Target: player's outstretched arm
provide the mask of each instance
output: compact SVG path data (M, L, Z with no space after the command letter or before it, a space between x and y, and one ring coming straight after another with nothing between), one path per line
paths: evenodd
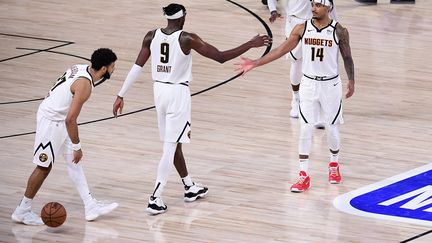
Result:
M273 61L279 58L285 54L289 52L295 48L300 40L303 34L304 28L304 24L300 24L295 27L291 33L288 39L279 46L271 51L267 54L259 59L253 60L246 58L242 58L240 62L235 64L237 66L236 71L244 74L249 71L259 66L261 66Z
M354 87L355 83L354 76L354 64L351 52L349 41L349 34L347 29L338 24L336 27L336 33L339 40L339 44L340 52L344 62L344 66L349 80L347 85L347 89L346 98L347 98L351 97L354 93Z
M272 40L271 38L265 35L257 35L247 42L237 47L230 50L224 51L220 51L215 47L208 43L204 41L197 35L193 33L184 33L181 38L185 40L186 46L188 43L190 48L185 49L192 49L196 51L201 55L216 61L220 63L223 63L239 56L247 51L252 48L264 46L267 46L271 44Z
M123 97L139 76L143 67L149 58L151 53L150 48L150 44L154 35L155 30L149 31L146 35L143 40L141 49L135 62L135 63L130 70L113 104L113 113L114 117L118 117L118 114L122 114L124 103Z

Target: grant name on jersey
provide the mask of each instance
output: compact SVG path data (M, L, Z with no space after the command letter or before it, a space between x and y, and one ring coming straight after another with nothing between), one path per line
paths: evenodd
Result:
M324 46L332 47L333 43L333 40L322 39L316 38L304 38L304 44L307 45Z
M160 72L171 73L171 66L159 65L157 65L157 72Z

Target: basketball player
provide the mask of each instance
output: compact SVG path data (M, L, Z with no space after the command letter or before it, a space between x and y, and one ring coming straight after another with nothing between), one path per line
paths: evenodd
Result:
M311 4L311 0L285 0L285 15L286 13L285 34L287 39L292 31L296 25L303 23L307 20L312 18ZM299 44L287 55L287 59L291 60L290 74L290 78L292 86L293 95L291 105L290 117L295 118L299 118L299 94L300 82L302 75L302 60L301 62L302 54L301 45ZM268 5L271 16L270 16L269 20L272 24L277 18L282 18L282 14L278 13L276 6L277 4L276 0L269 0ZM331 18L337 21L336 10L333 5L331 12ZM315 125L316 128L323 129L324 127L323 122L318 119L318 121ZM318 117L320 112L318 108Z
M95 81L109 79L114 70L115 62L117 59L116 55L109 49L101 48L93 52L91 59L91 66L87 65L74 65L61 76L51 89L46 97L40 105L37 114L37 127L35 139L33 164L35 163L36 167L28 180L27 187L22 200L13 213L11 217L13 221L23 223L27 225L42 225L44 224L39 216L31 211L31 204L33 199L51 170L54 163L61 154L66 161L69 175L74 183L85 206L85 220L91 221L114 210L118 205L117 203L102 203L93 198L91 194L80 162L83 156L83 153L78 132L77 120L83 105L89 98L93 88Z
M321 106L323 118L326 123L326 130L328 143L330 150L329 183L341 183L341 176L339 171L338 156L340 147L339 124L343 123L342 112L342 86L338 71L338 56L340 52L343 59L346 72L349 80L347 86L346 99L354 94L354 65L350 48L348 31L340 24L330 18L329 13L333 6L333 0L312 0L312 19L296 26L291 33L288 39L278 47L260 59L254 60L243 58L237 70L245 73L254 68L268 63L293 50L301 40L302 56L302 69L303 75L299 94L300 100L299 110L301 118L301 128L299 142L300 177L291 188L291 192L302 192L310 188L310 179L308 173L309 154L311 149L311 141L313 130L313 126L317 118L316 111Z
M162 9L168 21L166 27L150 31L144 37L141 50L122 87L113 105L113 114L121 113L124 105L123 98L126 92L138 77L143 66L151 56L152 77L154 81L154 100L156 108L161 139L164 143L163 148L163 154L158 167L155 189L149 199L147 211L151 214L164 213L167 209L161 198L162 192L172 169L173 163L182 180L185 189L184 198L185 202L191 202L207 194L208 188L195 184L188 173L182 151L182 143L190 143L191 117L191 101L189 84L192 79L192 57L191 50L194 50L203 56L222 63L237 57L252 48L271 44L271 39L266 36L257 36L236 48L222 52L213 46L205 42L196 34L183 31L186 14L186 8L179 4L170 4Z

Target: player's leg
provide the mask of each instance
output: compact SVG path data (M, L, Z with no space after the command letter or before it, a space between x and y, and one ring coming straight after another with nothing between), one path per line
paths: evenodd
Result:
M23 223L27 225L44 225L41 219L38 215L31 211L31 207L32 201L50 172L55 158L63 139L57 125L57 123L44 118L40 113L38 113L37 120L37 126L34 147L33 163L36 164L36 167L28 179L27 186L23 197L19 204L13 213L11 217L13 221Z
M187 168L183 154L182 149L182 144L178 142L177 148L175 153L174 162L176 169L180 176L185 189L184 199L186 202L190 202L194 201L199 198L205 197L206 196L208 192L208 188L194 183L187 170Z
M176 141L171 133L172 121L170 121L173 117L168 110L175 97L176 93L174 89L174 85L166 84L155 82L154 85L154 100L156 108L159 132L161 140L163 141L163 153L159 162L157 172L157 176L153 192L148 201L147 211L151 214L156 214L163 213L167 210L167 206L164 203L161 198L162 193L172 169L176 147Z
M176 142L164 142L163 149L163 153L157 169L157 178L155 183L155 187L153 192L149 199L147 210L150 214L159 214L164 212L167 210L167 206L163 202L161 198L164 188L167 182L173 166L174 156L176 149Z
M301 72L302 66L302 61L298 59L294 60L294 58L291 62L290 72L290 76L292 91L292 99L291 104L290 117L294 118L298 118L299 116L299 94L300 82L302 75L302 70Z
M301 124L300 130L299 143L299 166L300 168L299 177L296 183L292 185L291 190L293 192L302 192L310 188L310 179L308 174L309 160L309 156L311 148L313 129L313 125L316 121L316 114L315 110L319 108L318 103L318 99L316 92L316 85L315 81L310 79L304 78L301 85L300 90L300 109L299 109Z
M72 143L68 137L64 145L64 151L63 156L66 162L69 176L73 182L84 204L85 212L85 219L88 221L92 221L101 216L109 213L119 206L114 202L104 202L96 200L92 195L89 188L86 177L84 173L82 165L82 161L77 164L73 162L74 155L73 157Z
M326 124L326 128L327 140L330 152L329 173L329 182L333 184L340 183L341 179L339 168L339 159L340 141L339 124L343 123L343 119L342 117L343 113L342 104L342 86L340 78L336 78L335 80L331 80L326 84L322 84L324 85L322 94L320 98L320 101L323 112L323 118Z

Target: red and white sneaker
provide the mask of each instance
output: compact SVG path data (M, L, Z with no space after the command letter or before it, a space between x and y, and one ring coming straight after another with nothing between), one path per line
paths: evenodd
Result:
M339 184L341 181L341 175L339 171L339 166L337 162L330 162L329 165L329 182L332 184Z
M303 192L308 189L309 189L311 185L310 182L310 178L306 173L305 171L300 171L299 173L299 177L296 182L296 183L292 185L290 189L292 193L293 192Z

